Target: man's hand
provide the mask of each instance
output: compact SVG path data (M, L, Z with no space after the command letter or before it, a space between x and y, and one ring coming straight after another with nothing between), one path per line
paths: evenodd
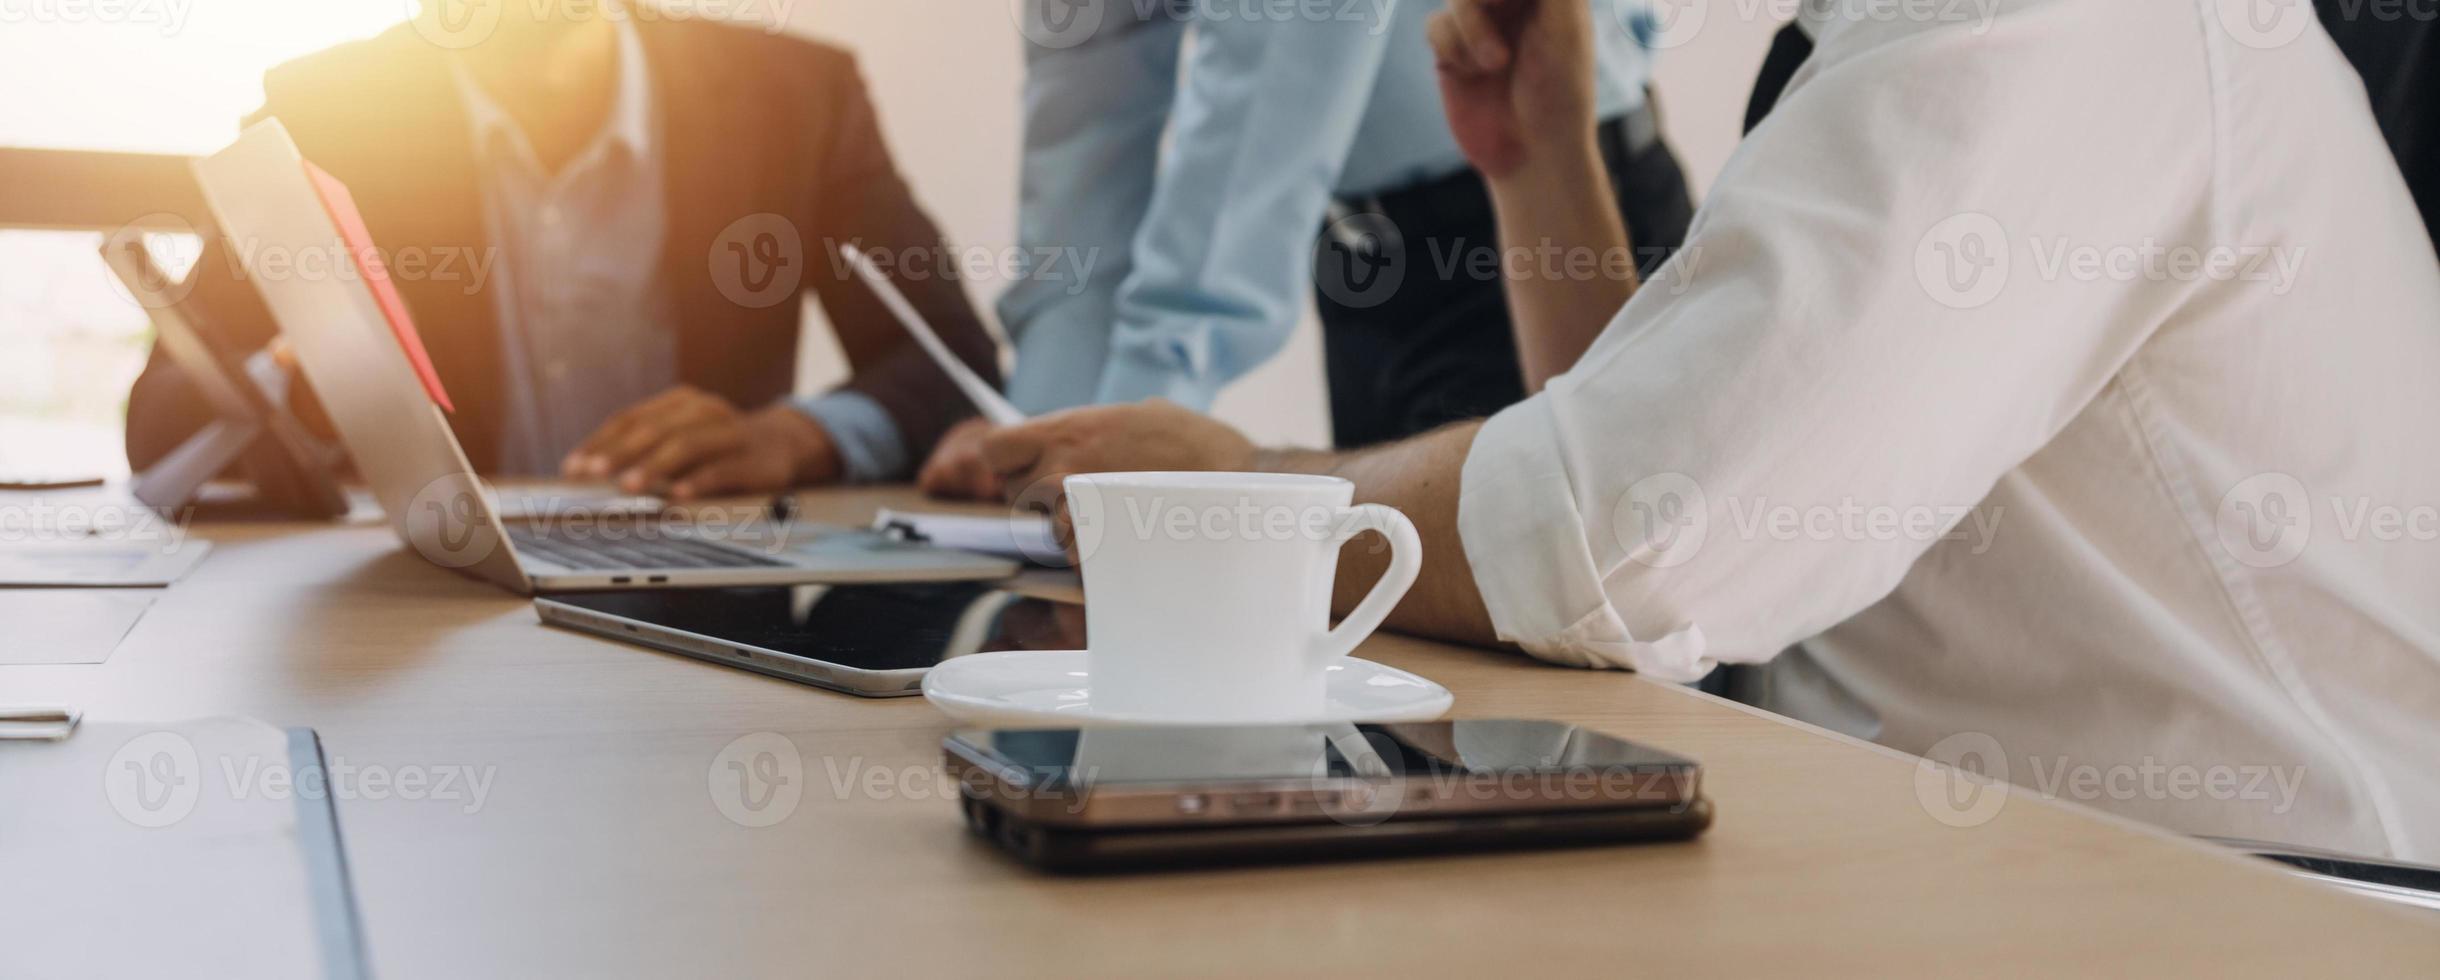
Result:
M1596 139L1591 13L1585 0L1450 0L1448 8L1434 16L1428 27L1438 60L1446 111L1461 145L1491 185L1501 243L1514 249L1554 245L1580 255L1597 256L1606 272L1613 258L1634 255ZM1589 276L1510 272L1505 290L1527 393L1534 393L1577 363L1640 285L1630 262L1616 274Z
M682 501L727 494L772 492L798 485L835 482L843 466L834 443L820 423L782 402L748 415L718 396L683 385L623 411L602 426L565 459L562 470L570 477L613 478L626 493L664 492L673 499Z
M1144 471L1238 471L1255 469L1257 449L1249 440L1230 426L1159 398L1135 404L1084 407L1048 415L1024 424L991 431L981 442L985 464L1003 481L1003 495L1014 503L1050 509L1048 515L1063 523L1067 516L1059 502L1062 478L1077 473Z
M1074 473L1137 471L1221 471L1253 469L1257 453L1255 445L1230 426L1159 398L1135 404L1096 406L1069 410L989 433L982 442L984 462L1014 490Z
M944 434L918 475L918 487L927 495L942 498L972 500L995 500L1001 498L1003 486L998 474L989 467L983 458L982 443L996 428L988 420L977 417L960 422Z
M1495 181L1514 175L1530 164L1557 154L1571 161L1594 147L1596 120L1593 38L1590 5L1581 0L1450 0L1447 9L1432 16L1427 30L1437 58L1445 109L1455 136L1471 162L1488 178Z
M1003 481L1003 494L1016 508L1049 517L1073 561L1076 557L1071 517L1064 502L1063 478L1078 473L1146 471L1249 471L1257 468L1258 448L1232 427L1162 399L1151 399L1137 404L1093 406L1064 411L987 433L981 445L984 462Z

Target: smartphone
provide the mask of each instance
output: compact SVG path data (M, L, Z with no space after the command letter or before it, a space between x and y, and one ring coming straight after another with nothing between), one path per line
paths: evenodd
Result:
M958 783L968 828L1027 863L1053 871L1091 871L1688 839L1707 828L1713 811L1700 792L1700 767L1689 759L1566 723L1524 720L1463 720L1422 723L962 731L943 741L948 771Z

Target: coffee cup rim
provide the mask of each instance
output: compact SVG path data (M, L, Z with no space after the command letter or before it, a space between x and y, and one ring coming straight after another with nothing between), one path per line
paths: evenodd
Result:
M1157 489L1242 491L1332 489L1351 485L1347 479L1329 475L1220 471L1129 471L1074 474L1063 479L1064 486L1080 484L1107 489Z

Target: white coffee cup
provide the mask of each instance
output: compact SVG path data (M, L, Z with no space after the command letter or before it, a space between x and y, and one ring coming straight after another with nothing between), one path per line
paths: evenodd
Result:
M1325 672L1369 636L1410 588L1420 569L1421 543L1411 522L1394 508L1375 504L1352 506L1353 484L1334 477L1239 473L1102 473L1071 476L1063 481L1083 568L1090 695L1097 713L1174 722L1256 722L1319 719L1325 706ZM1364 531L1381 532L1391 543L1391 566L1372 590L1334 630L1328 621L1340 547Z

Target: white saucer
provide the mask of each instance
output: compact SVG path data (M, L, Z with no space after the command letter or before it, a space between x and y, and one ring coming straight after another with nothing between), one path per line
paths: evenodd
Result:
M1008 651L956 657L930 668L921 686L927 700L958 722L992 727L1131 725L1180 724L1181 720L1123 716L1095 710L1090 700L1087 661L1084 651ZM1410 722L1436 720L1454 703L1453 695L1441 685L1412 673L1350 656L1327 669L1326 705L1322 717L1287 720L1283 723L1316 723L1340 721Z

